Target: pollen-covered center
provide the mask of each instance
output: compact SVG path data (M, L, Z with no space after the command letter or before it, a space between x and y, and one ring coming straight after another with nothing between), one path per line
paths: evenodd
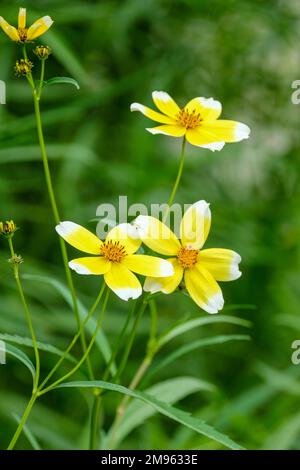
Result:
M191 249L182 247L183 248L180 248L177 254L177 256L179 264L184 268L190 268L194 266L197 262L198 258L199 250L195 249Z
M115 263L119 263L124 257L127 254L124 246L118 241L117 241L110 240L102 244L101 250L101 254L108 260Z
M195 109L191 111L191 112L184 109L181 109L178 114L177 116L177 120L178 124L186 128L187 129L193 129L200 125L200 124L202 120L200 113L197 113Z
M18 32L19 36L21 42L26 42L27 38L27 34L28 30L27 28L18 28Z

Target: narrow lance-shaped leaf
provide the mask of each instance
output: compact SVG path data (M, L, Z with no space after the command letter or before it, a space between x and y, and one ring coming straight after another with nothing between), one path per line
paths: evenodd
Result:
M129 389L123 386L103 381L78 381L76 382L62 383L56 387L57 389L62 388L95 388L95 387L120 393L141 400L154 407L157 411L175 421L213 440L218 442L226 447L235 450L243 450L243 447L236 443L227 436L221 433L200 419L192 416L188 413L167 404L144 392Z

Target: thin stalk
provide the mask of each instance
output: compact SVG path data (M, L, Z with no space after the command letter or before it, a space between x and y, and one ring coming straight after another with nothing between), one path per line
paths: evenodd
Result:
M37 394L33 394L29 402L28 403L21 420L17 428L13 437L10 442L8 447L7 450L13 450L17 442L30 413L35 402L37 398Z
M99 422L100 424L101 408L101 404L102 398L100 394L100 390L99 393L94 398L93 406L91 412L91 421L90 436L90 440L89 449L92 450L97 450L99 442L100 436L100 427Z
M154 299L145 299L144 303L145 305L149 302L151 318L151 322L149 338L147 346L147 352L145 357L136 372L128 387L130 390L134 390L139 384L150 366L157 351L158 350L156 346L157 342L157 312L156 305ZM130 401L130 396L124 396L119 405L116 412L115 418L112 425L110 435L108 446L108 449L113 449L115 444L117 432L121 423L129 401Z
M125 322L117 340L116 344L113 349L113 351L110 358L105 371L103 375L102 380L105 381L108 379L110 373L111 367L116 358L119 351L123 344L125 335L129 324L135 312L137 304L137 301L135 301L133 307L130 311L126 318Z
M41 94L43 89L43 85L45 74L45 60L47 59L41 59L41 69L40 80L37 95L38 99L42 98L41 97Z
M123 373L127 363L133 344L139 324L143 314L147 306L148 302L147 298L142 301L142 302L139 310L137 314L128 340L127 343L125 350L123 354L122 360L115 377L114 378L114 382L118 382Z
M27 74L27 79L31 87L33 97L37 131L42 158L46 183L47 188L52 210L55 223L59 224L61 219L59 213L52 181L48 158L45 143L40 108L40 100L42 89L41 83L44 79L45 69L45 61L43 60L42 62L40 84L38 92L35 87L34 81L31 73ZM78 329L80 329L81 322L78 307L77 298L71 272L69 267L66 246L64 240L59 236L59 242L67 281L71 296ZM81 331L81 341L83 352L86 352L86 342L84 330ZM90 379L94 379L94 376L89 358L88 357L87 362ZM23 45L23 54L25 59L28 60L26 48Z
M33 394L35 394L37 390L39 381L40 373L40 359L38 347L35 333L32 321L30 312L27 304L22 285L20 280L19 273L19 264L13 263L14 276L22 303L26 318L31 337L32 340L35 357L36 374L35 375L33 387ZM11 255L12 259L15 257L15 253L13 244L12 237L8 237L8 241Z
M102 389L94 389L94 400L91 412L90 431L90 450L95 450L99 442L100 426L99 426L101 411L101 406L103 391ZM129 324L135 312L137 304L137 301L134 301L133 308L129 312L126 318L125 322L121 331L114 346L113 351L109 360L102 378L103 382L107 380L109 376L111 371L111 367L115 360L119 351L122 346L124 342L125 335Z
M109 296L109 290L107 287L105 297L97 323L95 331L87 348L85 352L80 360L73 369L46 388L38 392L39 397L40 396L48 392L53 389L62 382L66 380L74 374L81 366L86 360L95 342L97 335L102 324L102 322L106 308Z
M185 137L183 137L181 149L181 156L177 175L168 203L168 207L165 213L163 218L163 222L165 222L170 210L170 208L173 203L176 194L178 189L179 183L180 183L183 171L185 158L185 147L186 141Z
M103 294L105 290L105 283L103 283L98 296L89 312L88 313L81 325L78 331L72 340L68 347L52 369L42 383L39 388L40 391L46 384L60 366L77 341L80 336L81 333L87 323L94 313L102 298Z

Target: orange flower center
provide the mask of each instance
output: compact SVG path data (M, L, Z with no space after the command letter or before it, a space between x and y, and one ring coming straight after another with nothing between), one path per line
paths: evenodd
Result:
M198 255L200 250L181 247L178 252L177 255L178 261L180 265L184 268L190 268L194 266L197 263L198 259Z
M197 114L195 109L191 112L188 111L184 109L181 109L177 116L177 120L178 124L186 128L187 129L193 129L198 126L199 126L202 120L199 112Z
M19 36L21 42L26 42L27 38L27 33L28 29L26 28L18 28L18 32Z
M119 263L124 257L127 254L124 246L119 243L121 242L117 241L114 241L110 240L102 244L101 250L101 254L108 260L115 263Z

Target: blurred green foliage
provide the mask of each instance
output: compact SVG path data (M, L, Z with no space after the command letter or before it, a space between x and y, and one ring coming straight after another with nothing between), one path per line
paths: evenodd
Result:
M242 279L223 286L226 305L224 313L253 321L250 342L232 342L201 348L182 356L146 380L142 386L147 387L182 375L212 383L215 388L191 386L189 399L178 395L178 406L205 420L246 448L300 449L299 382L300 367L291 364L291 342L300 336L299 273L300 196L299 191L299 109L291 103L291 83L300 76L299 38L300 3L296 0L146 0L102 1L65 0L15 1L1 0L1 15L14 24L19 6L27 7L30 20L48 13L56 22L41 42L54 50L47 64L46 77L70 75L81 84L80 91L66 84L49 87L44 92L42 106L48 150L63 217L93 228L97 205L106 202L116 203L119 195L128 195L129 202L166 202L176 173L179 159L180 141L162 136L152 136L143 130L150 122L140 115L129 113L130 103L136 101L151 105L151 92L156 89L166 90L181 104L196 96L212 96L223 103L223 117L247 123L253 129L249 141L226 146L220 153L188 146L185 170L177 201L188 204L203 198L211 203L213 222L208 246L232 248L242 254ZM47 275L64 282L57 239L51 218L37 142L31 96L26 81L13 76L13 65L20 56L19 48L2 33L0 39L0 79L7 82L7 105L0 105L0 219L15 219L20 228L15 238L16 251L24 257L23 273ZM87 393L69 390L50 393L36 405L28 426L43 448L86 448L88 438L89 402ZM23 279L39 340L64 350L75 329L74 316L55 289L45 284ZM124 448L168 449L219 448L217 444L156 413L128 435L120 445ZM21 364L9 358L8 366L0 366L0 444L4 449L16 427L14 414L21 415L30 394L30 374ZM29 336L8 263L7 245L2 239L0 253L0 332ZM206 316L187 297L176 294L170 297L161 296L158 300L160 330L188 317ZM222 334L244 334L244 328L235 325L216 323L191 330L167 345L157 360L196 340ZM127 385L143 356L149 328L149 313L143 319L122 383ZM104 327L109 341L113 344L129 307L112 296ZM77 276L75 280L78 293L85 306L92 305L100 280ZM109 392L105 397L104 427L110 423L119 397ZM103 358L95 347L92 359L100 376L103 369ZM44 352L42 358L44 374L55 361L56 357ZM30 438L23 434L17 448L31 448ZM33 350L22 346L30 356Z

